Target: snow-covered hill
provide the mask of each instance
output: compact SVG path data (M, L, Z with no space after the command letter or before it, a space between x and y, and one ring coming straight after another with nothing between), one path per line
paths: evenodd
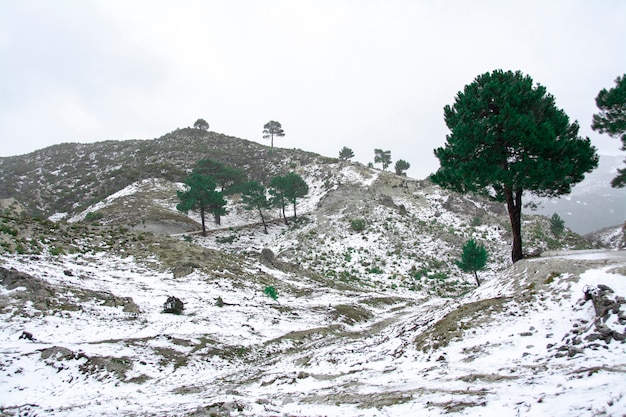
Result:
M55 163L44 152L36 155L47 164L37 181L46 190L35 203L52 215L47 220L28 216L16 200L0 200L0 416L268 416L529 415L571 416L620 415L626 414L624 344L626 318L622 298L626 293L626 255L621 251L576 252L592 245L571 231L554 235L545 216L523 216L522 232L527 259L510 265L510 226L503 206L478 197L450 193L431 183L299 151L270 153L232 138L184 130L148 144L167 148L178 164L193 156L181 144L193 149L209 142L227 158L234 149L255 157L248 167L255 176L267 177L287 170L297 172L309 185L309 194L297 203L298 218L284 224L277 211L264 213L271 220L265 235L257 212L244 210L237 195L231 195L221 225L209 224L209 235L200 237L197 213L182 214L175 210L180 183L167 175L147 176L155 167L133 182L119 171L112 180L98 167L88 178L102 178L101 199L75 195L72 201L49 203L43 196L59 184L48 179ZM456 266L463 244L471 237L487 248L490 257L479 286ZM163 312L171 296L185 304L181 315ZM109 156L93 153L93 161L126 157L121 151ZM79 175L65 164L62 178ZM184 170L173 162L165 171Z
M624 311L617 296L626 294L626 256L623 252L575 253L523 261L463 297L455 299L423 298L423 294L407 292L399 294L380 288L328 281L270 266L260 260L234 263L213 251L205 255L212 268L192 268L185 274L154 269L130 257L102 254L51 256L2 256L2 309L0 361L0 411L2 415L57 416L276 416L332 416L463 415L539 415L562 416L622 415L626 410L624 385L626 345L617 339L624 335ZM616 311L597 321L592 301L584 302L585 288L597 289L600 283L611 288ZM170 294L185 301L183 315L162 314L163 304ZM279 289L277 302L262 294L266 283Z

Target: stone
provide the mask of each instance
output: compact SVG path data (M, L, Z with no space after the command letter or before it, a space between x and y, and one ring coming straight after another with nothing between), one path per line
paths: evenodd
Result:
M178 298L170 295L164 304L163 309L163 313L178 314L182 314L184 309L184 305L183 301Z

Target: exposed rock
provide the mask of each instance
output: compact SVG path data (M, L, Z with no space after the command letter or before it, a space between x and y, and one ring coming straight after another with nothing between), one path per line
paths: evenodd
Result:
M163 311L165 313L178 314L182 314L182 313L184 309L184 303L178 298L170 295L164 304Z

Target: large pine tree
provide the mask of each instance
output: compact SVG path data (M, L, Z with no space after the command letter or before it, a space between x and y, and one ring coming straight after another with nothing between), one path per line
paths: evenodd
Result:
M598 157L589 139L578 136L578 122L571 123L564 111L556 107L554 97L541 85L533 85L533 79L518 72L497 70L480 75L457 94L454 104L445 106L444 111L445 122L450 131L446 138L446 145L434 150L441 167L431 177L433 181L443 187L463 193L476 192L506 203L512 229L512 262L523 259L521 228L522 194L527 191L539 196L552 197L569 193L572 186L581 181L585 174L597 167Z

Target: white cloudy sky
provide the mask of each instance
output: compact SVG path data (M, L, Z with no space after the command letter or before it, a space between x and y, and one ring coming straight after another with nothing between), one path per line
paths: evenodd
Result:
M111 139L153 139L180 127L190 126L200 116L209 122L211 130L267 144L262 138L262 125L271 119L281 122L287 135L275 141L276 146L308 150L335 157L342 146L351 147L360 162L372 162L375 148L390 150L393 160L404 159L411 163L410 176L421 178L438 169L433 149L444 144L446 132L442 108L453 102L455 94L478 75L495 69L520 70L547 88L572 119L580 122L582 135L589 136L602 153L618 153L619 141L590 130L591 115L596 111L594 99L599 89L613 86L615 77L626 72L626 0L467 1L463 0L266 0L0 0L0 157L21 154L62 142L88 142Z

